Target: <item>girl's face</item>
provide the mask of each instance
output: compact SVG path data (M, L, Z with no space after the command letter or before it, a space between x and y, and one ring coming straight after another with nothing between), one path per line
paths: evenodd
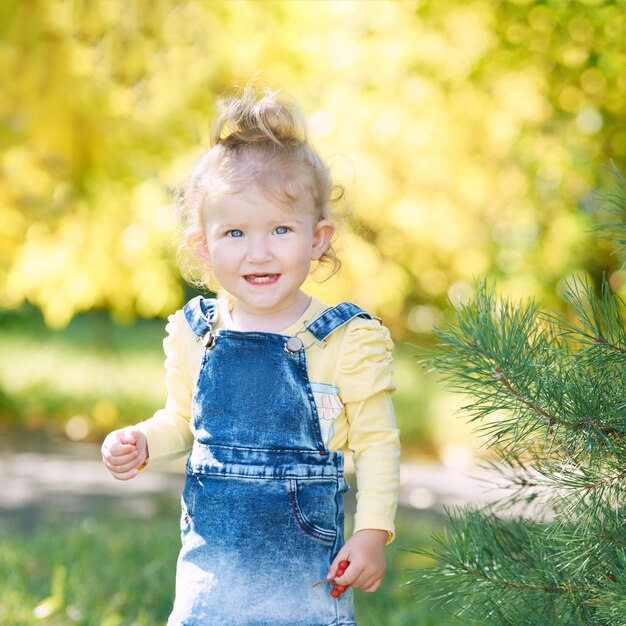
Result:
M311 261L319 259L327 249L334 231L334 224L328 219L317 221L311 210L298 206L290 206L271 198L255 185L235 193L223 193L214 199L205 216L204 248L202 256L212 270L217 281L234 299L234 308L250 316L280 316L303 301L304 294L299 289L309 274Z

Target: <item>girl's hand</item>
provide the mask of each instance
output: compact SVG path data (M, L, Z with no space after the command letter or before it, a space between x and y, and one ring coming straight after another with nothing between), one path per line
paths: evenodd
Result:
M388 532L383 530L365 529L357 532L347 541L338 553L332 563L327 576L330 581L334 578L336 584L350 586L368 592L374 592L380 585L384 577L386 569L384 554L384 547L388 538ZM350 564L342 576L335 579L338 563L343 560L347 560Z
M135 477L147 462L149 456L146 436L140 431L132 426L109 433L103 442L101 450L104 463L115 479L122 480L128 480Z

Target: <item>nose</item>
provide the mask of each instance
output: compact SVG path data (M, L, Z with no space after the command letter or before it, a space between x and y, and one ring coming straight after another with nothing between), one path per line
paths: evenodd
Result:
M263 235L258 237L248 237L248 243L247 258L249 262L258 264L269 261L272 257L270 243Z

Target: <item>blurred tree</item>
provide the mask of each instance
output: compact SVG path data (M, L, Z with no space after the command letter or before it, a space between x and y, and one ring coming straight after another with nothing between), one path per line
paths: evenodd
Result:
M587 271L594 277L606 263L605 252L592 254L586 243L584 211L600 172L589 165L626 157L626 69L625 16L623 3L502 1L335 1L69 0L4 0L0 5L0 72L5 86L0 101L0 305L13 308L26 299L42 309L50 325L64 325L76 312L93 308L109 309L118 319L165 314L180 304L184 292L175 265L174 223L169 211L170 188L179 183L206 140L216 96L261 70L261 79L293 96L309 114L313 137L347 187L355 209L354 228L343 233L344 274L313 290L330 301L349 297L382 314L395 330L427 331L440 316L448 297L466 296L473 276L492 270L507 292L552 294L564 274ZM624 284L623 274L611 271L613 285Z

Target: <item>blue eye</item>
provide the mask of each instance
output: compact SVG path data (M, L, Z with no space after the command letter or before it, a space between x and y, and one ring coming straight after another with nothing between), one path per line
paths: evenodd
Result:
M233 229L226 232L226 236L228 237L235 238L239 238L244 236L244 232L238 229Z
M275 229L275 233L278 235L282 235L288 233L290 229L288 227L284 226L279 226Z

